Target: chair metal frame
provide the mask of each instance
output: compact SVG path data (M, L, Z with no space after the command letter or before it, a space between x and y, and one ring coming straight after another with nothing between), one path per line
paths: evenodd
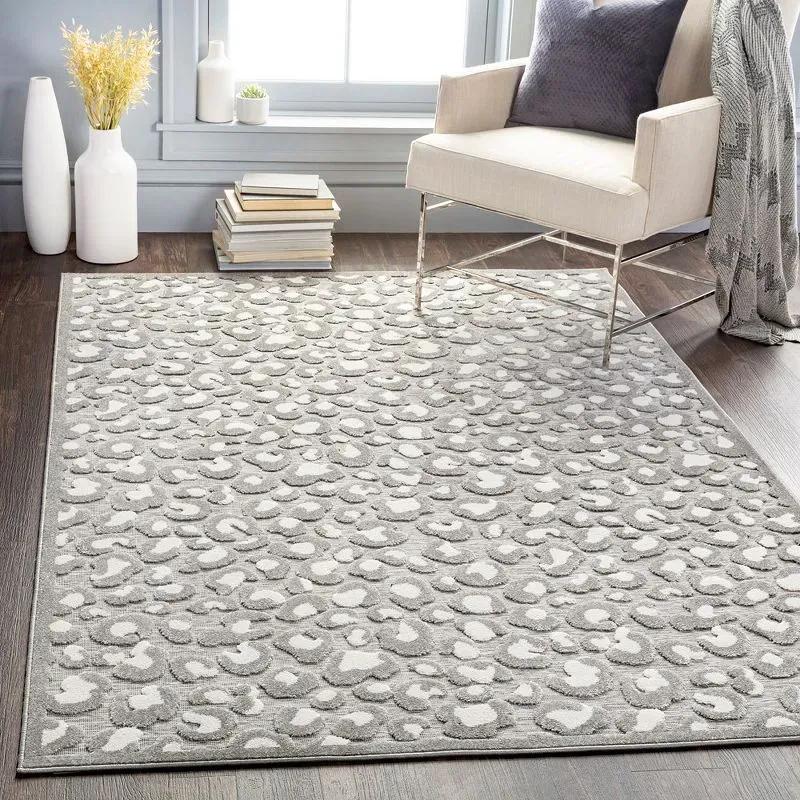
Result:
M429 205L424 191L421 195L416 269L415 306L417 311L422 311L422 290L425 275L442 270L478 280L606 320L606 328L602 363L604 368L609 366L613 337L635 330L644 325L712 296L715 290L711 288L689 299L636 319L629 319L626 314L617 308L618 290L622 269L627 266L634 266L712 287L716 284L712 280L649 263L649 260L707 236L707 231L690 234L669 244L623 259L623 245L610 242L603 242L613 247L611 251L588 246L569 240L570 235L581 235L564 229L552 229L453 263L425 269L424 265L427 219L428 212L446 208L458 203L536 224L537 221L451 199L447 199ZM612 281L611 295L607 310L602 310L520 286L477 271L464 269L473 264L540 241L546 241L567 248L611 260L613 264L611 269ZM617 316L623 318L623 324L614 327Z

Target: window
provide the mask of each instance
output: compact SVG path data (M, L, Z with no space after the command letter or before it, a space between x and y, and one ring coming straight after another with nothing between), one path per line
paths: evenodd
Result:
M495 0L209 0L209 39L224 38L240 83L255 81L265 84L271 96L271 108L290 111L378 111L424 113L433 110L439 76L445 71L487 62L493 56Z

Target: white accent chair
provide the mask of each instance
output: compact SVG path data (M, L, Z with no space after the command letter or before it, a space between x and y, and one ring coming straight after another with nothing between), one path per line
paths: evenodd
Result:
M651 264L647 260L706 234L702 232L636 257L623 258L623 246L705 218L710 212L719 132L720 106L710 87L711 15L713 0L688 0L662 74L659 90L659 108L639 116L635 141L581 130L537 126L504 128L527 58L467 69L441 78L433 133L416 140L411 146L406 186L422 193L417 262L416 307L421 309L427 212L458 202L544 225L546 232L441 268L508 287L508 283L465 269L471 264L542 239L612 260L612 294L607 311L591 308L511 286L526 294L578 308L607 321L602 364L608 366L613 337L714 294L711 281ZM702 293L688 301L615 327L620 270L630 264L705 284ZM787 32L793 32L800 10L800 0L779 0ZM611 250L591 247L568 240L571 233L611 245ZM428 194L446 199L429 205Z

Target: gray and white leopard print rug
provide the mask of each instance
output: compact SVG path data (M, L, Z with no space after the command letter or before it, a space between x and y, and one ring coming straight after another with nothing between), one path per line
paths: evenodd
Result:
M601 369L602 321L459 278L431 278L422 316L412 310L412 276L383 273L294 278L200 275L85 275L64 278L59 318L50 441L21 752L24 771L467 753L528 752L792 739L800 734L800 515L798 508L651 326L616 341L610 370ZM517 279L564 297L604 304L609 292L604 272L517 273Z

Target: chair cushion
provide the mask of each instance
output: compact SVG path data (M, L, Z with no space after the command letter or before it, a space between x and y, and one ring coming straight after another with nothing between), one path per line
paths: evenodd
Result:
M631 179L635 144L629 140L580 130L536 127L509 128L464 134L431 134L418 139L412 145L407 172L407 187L531 220L555 228L561 228L612 243L624 243L642 238L648 204L648 193Z
M608 134L634 138L638 115L658 107L658 82L687 0L562 0L538 0L534 38L529 62L522 77L508 123L579 128Z

